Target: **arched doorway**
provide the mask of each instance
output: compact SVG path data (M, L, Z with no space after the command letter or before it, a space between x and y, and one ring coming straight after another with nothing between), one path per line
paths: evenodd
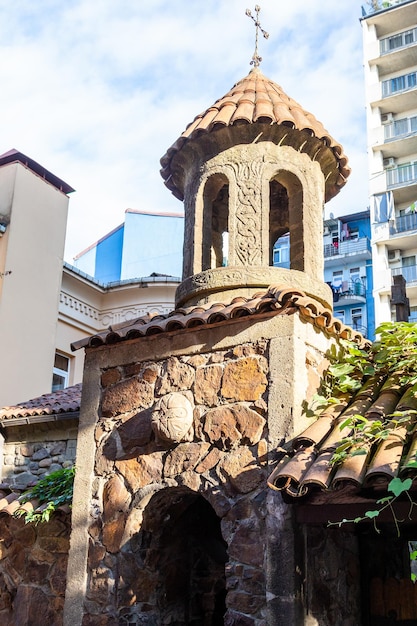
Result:
M225 564L228 559L226 545L221 535L220 520L209 503L201 496L185 488L174 488L163 490L152 496L144 512L142 526L139 536L140 549L143 566L142 575L146 572L149 580L153 581L152 588L147 605L157 624L169 624L179 626L220 626L224 625L225 601Z
M290 172L280 171L271 179L270 184L269 236L270 256L269 264L304 271L304 227L303 204L303 192L301 184L297 177ZM287 250L278 260L275 250Z

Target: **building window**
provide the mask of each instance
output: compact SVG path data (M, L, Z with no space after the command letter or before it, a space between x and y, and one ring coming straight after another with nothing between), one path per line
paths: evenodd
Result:
M380 42L380 46L381 54L385 54L402 47L410 45L417 41L417 29L415 28L383 39Z
M416 87L417 83L417 72L411 72L411 73L393 78L386 80L382 82L382 93L383 97L391 95L395 93Z
M52 392L68 387L69 383L69 366L70 362L69 358L57 352L55 356L53 372L52 388Z
M339 320L343 323L345 323L345 311L343 310L334 310L334 312L333 314L335 318Z
M416 264L416 255L404 257L402 259L402 265L401 272L405 279L407 283L415 283L417 279Z
M289 268L290 259L289 252L289 236L288 234L279 238L276 242L273 249L273 265L275 266Z
M360 308L355 308L357 309L352 309L351 316L352 323L352 327L357 330L361 330L363 326L363 316L362 309Z
M417 306L410 306L410 314L408 320L410 322L416 323L417 321Z
M350 279L352 283L357 283L355 282L360 281L360 267L350 268Z

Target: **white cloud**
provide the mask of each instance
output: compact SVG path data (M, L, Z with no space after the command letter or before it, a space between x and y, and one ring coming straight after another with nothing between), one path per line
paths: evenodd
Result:
M245 0L152 0L147 2L74 0L70 3L59 0L44 0L41 4L16 0L0 4L0 80L3 87L0 108L1 153L15 146L78 189L71 197L67 234L66 258L71 262L72 256L123 221L125 208L182 211L182 206L164 186L159 174L159 159L194 117L229 90L233 84L248 73L254 48L254 26L245 14L245 8L255 9ZM264 0L260 16L262 25L271 34L268 41L260 37L259 45L263 72L320 120L344 147L354 171L346 187L333 202L331 210L348 213L366 208L367 196L364 96L362 70L362 43L359 0L321 0L293 1Z

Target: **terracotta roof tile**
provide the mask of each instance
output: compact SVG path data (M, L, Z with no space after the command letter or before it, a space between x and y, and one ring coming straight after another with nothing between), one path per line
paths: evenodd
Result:
M23 491L19 490L10 490L7 485L3 484L0 490L0 515L5 515L12 516L21 512L23 513L27 511L42 511L42 509L46 507L46 504L40 505L37 499L30 499L28 502L22 503L22 497ZM70 505L66 504L58 507L59 510L67 514L70 510Z
M332 491L351 485L360 490L388 484L393 477L417 476L417 469L408 465L417 458L417 425L411 433L407 433L405 428L399 428L367 454L350 457L338 466L332 466L329 462L335 449L344 437L351 435L352 431L350 425L341 427L347 418L359 414L371 419L382 419L397 411L417 411L417 386L401 385L397 376L385 380L370 378L347 404L346 398L339 404L325 410L306 430L291 441L287 452L269 477L268 484L294 498L300 498L319 489Z
M315 117L294 100L287 95L280 86L263 75L259 68L253 68L248 75L234 85L228 93L199 115L190 123L178 139L167 151L161 160L162 169L161 173L167 184L171 176L171 160L187 141L193 139L200 133L210 133L220 126L231 126L237 123L254 123L260 121L271 124L286 125L297 130L307 132L321 141L324 147L329 147L333 151L339 170L338 188L343 186L350 173L347 158L343 151L343 147L333 139L331 135ZM329 194L327 200L338 192L333 189Z
M75 350L84 347L92 348L147 336L175 331L186 331L197 327L221 323L246 316L262 315L266 314L275 315L289 315L297 313L304 320L314 324L317 328L330 335L351 339L361 345L368 343L361 334L340 322L319 302L308 296L303 292L280 285L272 285L268 290L255 294L252 298L236 297L230 304L214 303L192 307L176 309L167 315L147 316L112 326L108 329L92 336L73 343L71 347Z
M44 416L78 412L80 408L81 393L82 383L51 393L43 395L34 399L20 403L14 406L4 407L0 409L0 421L3 425L9 421L21 418L27 418L39 416Z

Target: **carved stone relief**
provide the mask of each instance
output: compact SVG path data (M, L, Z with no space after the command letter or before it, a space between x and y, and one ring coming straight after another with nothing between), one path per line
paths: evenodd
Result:
M263 164L261 160L255 160L248 163L241 163L233 164L233 168L236 176L237 194L237 203L235 217L235 225L236 229L234 242L236 258L242 265L255 265L260 264L261 260L262 240L262 217L261 210L262 182Z
M158 400L152 412L152 428L156 436L161 442L172 443L176 443L188 441L192 441L194 436L193 427L193 407L190 401L184 394L177 392L171 392Z

